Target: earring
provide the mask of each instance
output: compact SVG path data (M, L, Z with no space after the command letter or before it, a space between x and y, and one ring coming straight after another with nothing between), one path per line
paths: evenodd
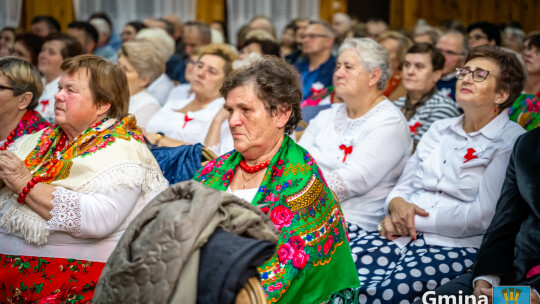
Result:
M494 110L495 113L497 113L498 109L498 105L495 105L493 110Z

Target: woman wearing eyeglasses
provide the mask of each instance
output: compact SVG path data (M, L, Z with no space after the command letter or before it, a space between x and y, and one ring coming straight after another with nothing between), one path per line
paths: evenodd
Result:
M514 141L525 131L519 125L509 120L505 110L521 92L524 82L523 70L518 59L514 54L491 47L478 47L470 52L463 67L457 70L456 98L465 113L458 117L436 121L421 139L414 154L409 160L397 184L386 199L386 217L380 222L377 232L369 233L351 244L351 248L357 248L356 259L364 264L359 270L363 284L367 302L372 303L376 301L402 303L412 302L426 291L431 290L464 272L473 262L485 232L490 223L501 188Z

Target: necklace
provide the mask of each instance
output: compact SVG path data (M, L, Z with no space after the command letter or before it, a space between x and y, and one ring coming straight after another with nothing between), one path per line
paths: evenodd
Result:
M7 149L10 144L14 142L15 137L19 130L18 129L24 125L20 123L29 120L31 115L32 115L31 111L27 111L21 119L21 120L17 125L10 133L7 137L5 141L3 146L0 147L0 151L3 151Z
M247 177L245 176L243 171L241 171L241 174L244 179L243 186L242 184L242 189L246 189L245 188L248 182L252 180L257 176L259 172L258 172L253 176L249 179L245 178Z
M269 166L270 160L265 161L254 166L250 166L244 161L246 160L241 160L239 166L245 171L249 173L255 173Z

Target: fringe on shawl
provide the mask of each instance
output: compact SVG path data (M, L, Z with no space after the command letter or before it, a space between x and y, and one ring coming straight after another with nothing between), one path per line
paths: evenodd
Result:
M47 222L27 206L25 205L18 204L17 199L17 195L12 193L9 191L2 191L0 195L0 205L10 204L8 211L5 213L0 222L0 226L5 229L8 233L15 234L22 238L29 243L32 243L38 245L43 245L47 243L50 232L47 228Z
M107 169L99 173L90 180L74 191L85 193L104 192L113 191L120 188L131 188L129 189L141 188L142 194L146 200L151 199L147 196L152 193L157 193L167 188L168 184L167 180L162 175L161 170L157 167L135 162L123 162ZM40 245L46 244L50 233L47 227L47 222L28 207L17 203L17 195L12 193L6 186L0 192L0 208L9 203L9 209L0 221L0 226L10 233L15 234L22 238L29 243Z

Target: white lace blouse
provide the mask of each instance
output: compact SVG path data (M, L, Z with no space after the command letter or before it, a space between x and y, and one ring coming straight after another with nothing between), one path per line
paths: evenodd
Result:
M329 109L320 112L311 122L300 139L299 144L312 154L322 170L328 184L333 191L337 194L347 221L367 230L375 230L377 224L384 216L384 200L397 181L412 150L412 143L407 122L401 112L387 98L361 117L352 120L347 116L345 104L338 104Z

